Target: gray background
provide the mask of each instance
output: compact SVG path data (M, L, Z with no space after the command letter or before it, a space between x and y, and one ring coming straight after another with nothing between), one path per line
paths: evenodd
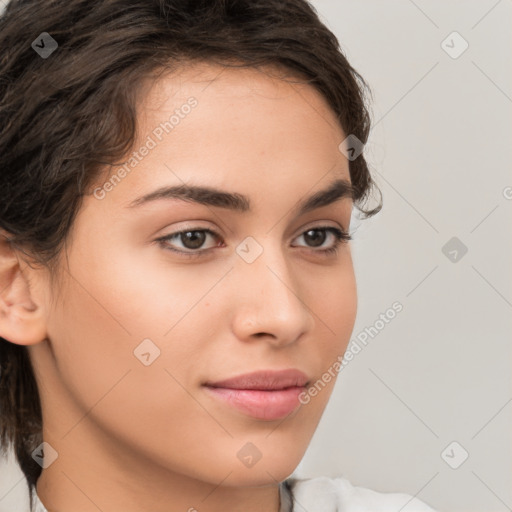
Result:
M498 512L512 510L512 442L511 330L512 324L511 234L512 222L512 175L510 171L512 136L512 43L511 38L512 0L316 0L312 3L338 38L351 64L367 79L374 93L373 113L374 125L365 152L384 197L384 209L375 218L354 222L353 250L359 292L359 311L352 339L373 325L396 300L404 309L378 332L340 373L333 395L307 453L294 474L303 477L343 475L354 484L386 492L405 492L424 500L439 511ZM7 461L0 468L0 512L23 509L27 502L24 479L18 467ZM441 250L452 237L458 238L458 245ZM464 42L452 32L457 31L469 47L458 56ZM464 452L468 458L460 465Z

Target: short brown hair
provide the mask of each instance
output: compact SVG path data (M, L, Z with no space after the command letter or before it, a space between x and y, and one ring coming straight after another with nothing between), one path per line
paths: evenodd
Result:
M87 189L97 177L101 166L115 162L131 149L136 133L136 100L141 81L160 68L173 69L193 61L216 63L223 66L255 67L272 65L287 69L291 74L316 88L331 107L345 133L354 135L365 145L370 131L370 118L366 103L369 87L345 57L334 34L321 22L314 8L304 0L11 0L0 20L0 223L13 247L28 253L56 274L59 255ZM0 337L0 452L12 442L17 460L27 479L31 495L42 468L31 458L31 453L42 441L42 420L39 396L27 349ZM382 208L382 201L370 211L360 207L375 186L362 154L349 162L355 204L367 218ZM59 47L47 58L41 58L31 45L44 31L57 41Z

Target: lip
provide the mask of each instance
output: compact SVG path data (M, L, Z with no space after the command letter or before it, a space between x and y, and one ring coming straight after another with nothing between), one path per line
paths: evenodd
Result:
M255 372L212 383L208 382L203 385L210 395L226 403L255 418L270 421L282 418L290 414L300 405L299 396L306 388L308 377L301 371L294 369L278 371L267 370Z
M280 419L286 417L296 409L300 405L299 396L306 388L304 387L293 387L282 390L267 391L242 389L234 389L211 387L205 386L205 388L210 395L232 406L254 418L269 421Z
M220 381L203 383L209 387L245 390L263 390L267 391L274 390L282 390L291 387L304 387L308 382L308 378L305 373L297 369L288 369L284 370L263 370L237 376Z

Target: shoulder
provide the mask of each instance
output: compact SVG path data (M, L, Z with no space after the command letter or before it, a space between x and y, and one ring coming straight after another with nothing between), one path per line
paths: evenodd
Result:
M344 477L331 478L323 476L309 479L290 477L286 481L294 501L310 512L320 511L325 512L329 511L362 512L437 512L416 497L403 493L396 493L380 492L362 487L354 486Z

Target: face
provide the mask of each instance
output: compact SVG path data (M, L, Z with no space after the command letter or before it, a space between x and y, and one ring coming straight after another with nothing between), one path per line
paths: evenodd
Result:
M341 180L350 183L348 161L337 147L346 137L323 97L310 86L289 83L254 70L224 69L201 64L147 83L138 106L139 136L122 172L119 167L108 168L84 201L68 239L62 264L64 279L59 290L43 288L47 339L30 347L43 405L46 441L63 453L59 463L73 465L87 445L90 471L108 464L114 473L147 475L159 469L217 485L222 478L228 486L263 485L286 479L300 462L325 408L335 382L336 364L348 344L356 316L356 287L349 242L337 242L336 230L348 231L352 209L351 196L331 193L331 200L309 204L307 200ZM260 370L298 369L306 375L310 390L319 379L324 384L311 393L277 396L263 407L253 393L239 407L202 385ZM185 186L214 188L235 198L190 190L184 199ZM146 202L139 199L162 188L181 187Z

